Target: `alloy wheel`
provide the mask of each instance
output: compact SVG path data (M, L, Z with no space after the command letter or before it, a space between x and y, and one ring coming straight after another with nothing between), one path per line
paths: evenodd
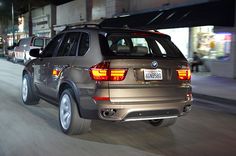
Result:
M62 98L61 97L60 106L60 121L63 128L63 129L67 130L69 128L71 121L71 102L70 98L68 94L64 94Z
M22 84L22 98L24 102L27 100L28 93L28 89L27 80L24 76Z

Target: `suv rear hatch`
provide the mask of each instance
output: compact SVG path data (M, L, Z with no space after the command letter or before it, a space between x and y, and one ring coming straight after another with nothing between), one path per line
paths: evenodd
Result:
M187 93L187 85L182 84L190 82L190 73L187 62L183 55L171 41L169 37L165 35L157 34L146 32L134 32L113 32L100 34L100 43L102 52L104 56L107 68L112 69L126 70L125 71L123 80L109 80L109 95L112 102L149 102L164 101L162 102L185 100Z

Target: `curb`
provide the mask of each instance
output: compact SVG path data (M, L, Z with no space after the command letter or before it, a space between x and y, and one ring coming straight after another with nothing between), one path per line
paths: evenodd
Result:
M213 96L202 94L197 93L193 93L193 98L196 99L194 98L199 99L201 99L205 100L210 101L213 103L219 103L224 105L228 105L231 106L236 107L236 100L224 98Z

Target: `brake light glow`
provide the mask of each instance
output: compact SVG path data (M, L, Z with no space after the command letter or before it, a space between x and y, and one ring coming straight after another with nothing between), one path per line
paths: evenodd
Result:
M177 72L179 80L190 80L191 78L191 72L189 68L185 69L181 69L177 70Z
M90 74L91 78L97 81L120 81L124 80L125 77L127 73L127 69L123 69L109 68L110 64L109 62L103 62L101 63L100 63L90 68Z
M125 69L110 69L110 77L111 81L122 81L125 77L127 70Z
M102 70L104 69L93 69L90 71L90 75L91 74L93 79L96 80L108 80L108 73L107 75L108 71L107 69Z

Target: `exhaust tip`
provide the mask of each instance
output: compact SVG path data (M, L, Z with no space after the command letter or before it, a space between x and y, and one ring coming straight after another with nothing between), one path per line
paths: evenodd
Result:
M101 112L101 113L103 117L108 118L114 116L117 111L115 110L117 109L106 109Z
M185 106L183 110L184 112L188 112L191 111L191 107L193 106L189 105L186 105L188 106Z

